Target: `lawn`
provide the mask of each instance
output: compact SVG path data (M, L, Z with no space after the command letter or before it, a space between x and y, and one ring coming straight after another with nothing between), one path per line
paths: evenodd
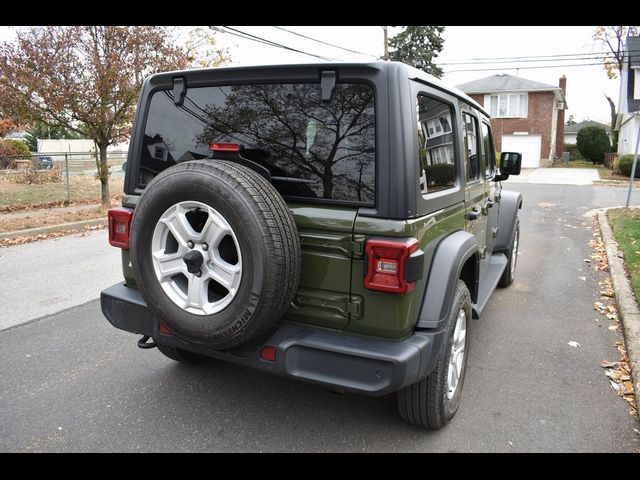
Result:
M17 182L16 175L0 174L0 211L12 211L28 208L53 206L57 204L61 205L67 200L67 188L66 177L62 176L58 181L30 184ZM69 187L72 204L99 203L101 189L99 180L89 175L76 175L70 177ZM121 197L123 188L123 178L110 178L110 195L113 199Z
M619 209L613 209L608 211L608 218L614 234L615 240L618 242L619 248L624 254L624 262L631 280L632 286L636 296L636 301L640 301L640 209L631 209L621 208Z

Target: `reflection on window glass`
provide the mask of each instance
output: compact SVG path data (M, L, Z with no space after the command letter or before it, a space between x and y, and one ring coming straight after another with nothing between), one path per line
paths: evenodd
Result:
M495 152L493 144L493 140L491 136L489 127L486 123L482 123L482 165L485 170L485 178L492 178L495 172Z
M420 186L423 194L435 192L450 188L455 187L456 171L453 144L453 134L451 128L451 120L452 114L450 106L438 100L419 94L417 101L418 136L420 165Z
M352 201L365 204L373 204L375 192L375 134L374 95L371 87L359 84L337 84L331 102L322 102L319 84L259 84L215 87L189 88L183 106L174 105L172 90L160 91L153 94L145 128L142 163L141 182L174 164L185 161L212 157L210 143L240 143L242 156L267 168L272 176L274 185L280 193L286 196Z
M467 177L469 181L480 179L480 159L478 153L478 130L476 118L467 113L463 113L464 141L464 153L467 170Z

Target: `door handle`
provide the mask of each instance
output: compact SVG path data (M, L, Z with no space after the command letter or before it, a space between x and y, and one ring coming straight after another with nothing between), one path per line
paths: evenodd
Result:
M480 213L479 211L474 208L474 209L468 212L465 216L468 220L472 221L477 219Z

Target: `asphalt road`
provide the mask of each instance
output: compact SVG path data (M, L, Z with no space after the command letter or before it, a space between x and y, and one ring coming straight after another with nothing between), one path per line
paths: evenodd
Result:
M639 452L640 436L633 431L640 426L628 413L627 404L615 394L598 362L619 358L614 345L621 334L607 329L610 322L593 310L603 275L583 261L591 256L592 221L581 215L594 208L624 204L626 189L515 184L509 181L504 186L523 192L525 204L521 213L521 247L516 281L510 288L496 291L482 319L472 325L470 362L460 410L450 425L435 433L405 424L397 415L394 396L375 398L334 394L322 388L215 361L198 368L184 367L163 357L157 350L141 351L135 345L135 336L113 329L101 315L97 300L0 332L0 451L203 451L390 452ZM29 270L29 263L0 265L3 279L11 283L13 276ZM98 294L90 282L96 271L78 272L72 284ZM70 239L35 244L53 257ZM51 276L50 287L56 292L70 285ZM632 204L640 204L640 192L635 192ZM582 347L570 348L568 341L578 341Z

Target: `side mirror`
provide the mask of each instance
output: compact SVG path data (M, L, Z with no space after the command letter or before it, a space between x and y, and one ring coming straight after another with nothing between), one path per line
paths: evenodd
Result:
M502 174L513 175L519 175L521 170L521 164L522 154L513 152L502 152L500 159L500 171Z
M510 175L519 175L521 168L521 153L509 152L502 152L500 158L500 173L495 175L494 180L496 182L503 181L508 179Z

